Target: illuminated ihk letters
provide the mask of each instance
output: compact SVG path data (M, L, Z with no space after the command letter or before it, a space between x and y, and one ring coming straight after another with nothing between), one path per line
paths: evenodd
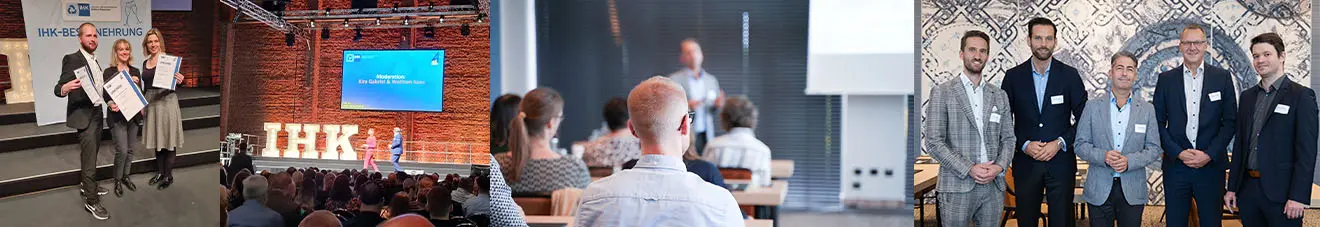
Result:
M290 158L328 159L347 160L357 160L356 153L349 138L358 132L358 125L326 125L268 122L263 124L266 135L266 143L261 156L266 157L280 157L281 150L277 149L278 135L282 130L287 132L287 147L283 151L283 157ZM317 133L324 133L326 142L325 151L316 150ZM298 149L300 144L304 150ZM342 147L342 153L338 152Z

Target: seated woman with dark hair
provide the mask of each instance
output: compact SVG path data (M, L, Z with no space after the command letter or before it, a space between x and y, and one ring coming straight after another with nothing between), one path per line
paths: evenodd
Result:
M583 154L583 158L588 167L612 167L617 166L629 160L637 159L641 158L641 144L639 139L633 136L627 125L628 119L628 113L627 100L619 97L614 97L605 105L603 113L606 125L611 132L588 143Z
M550 145L550 141L555 135L564 118L563 111L564 101L557 91L547 88L538 88L526 93L520 105L520 114L510 123L510 143L512 151L497 157L501 163L508 163L502 171L514 192L523 193L548 193L565 188L585 188L590 182L590 175L584 162L578 158L560 155Z

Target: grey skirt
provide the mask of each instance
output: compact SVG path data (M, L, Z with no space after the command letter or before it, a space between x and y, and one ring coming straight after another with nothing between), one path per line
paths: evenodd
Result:
M144 144L149 150L154 151L160 149L176 149L182 146L184 139L181 114L178 102L177 92L168 92L164 89L148 89L145 95L148 97L158 97L150 100L152 100L145 109L146 113L145 124L143 128L143 140Z

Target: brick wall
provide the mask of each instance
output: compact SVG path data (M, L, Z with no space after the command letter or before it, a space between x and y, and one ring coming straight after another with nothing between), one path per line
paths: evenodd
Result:
M232 83L224 94L228 105L222 121L224 133L240 133L263 135L263 122L330 124L356 124L363 128L351 139L359 146L366 137L366 128L377 129L377 140L388 141L391 128L399 127L405 130L405 140L416 141L472 143L471 150L477 154L489 153L488 140L490 39L488 26L475 26L468 37L461 36L458 26L437 28L435 39L423 38L419 29L411 33L404 29L363 29L363 38L357 42L351 41L354 31L350 29L331 30L331 39L321 41L318 31L313 37L311 50L307 50L307 41L299 40L291 47L285 45L284 35L259 24L240 24L233 27L235 34L242 34L234 39L232 73L225 79ZM446 48L444 110L438 113L340 110L342 51L346 49L399 49L406 33L413 37L408 39L414 48ZM344 0L333 1L322 0L322 8L348 8L351 2ZM307 9L306 2L296 1L289 5L289 10ZM445 161L445 157L420 157L427 161ZM281 133L278 142L282 148L286 144L285 133ZM479 163L489 163L483 154L473 161ZM465 151L469 148L450 146L450 151ZM324 140L319 138L318 147L324 149ZM439 151L445 148L431 147L425 150ZM381 6L391 6L390 1L381 1ZM385 160L387 155L376 155L376 159ZM305 73L313 69L310 79Z
M21 0L0 0L0 38L25 38L24 21L21 9ZM5 103L4 90L8 89L13 86L8 84L11 80L7 66L9 65L7 61L7 56L0 55L0 104Z

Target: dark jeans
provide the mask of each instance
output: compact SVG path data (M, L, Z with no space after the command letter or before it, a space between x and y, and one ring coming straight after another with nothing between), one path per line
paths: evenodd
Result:
M110 130L115 146L116 152L114 158L114 180L122 180L129 176L134 151L141 148L141 142L138 132L141 127L135 122L131 122L119 120L112 120L110 124ZM114 118L119 116L110 116Z
M99 141L102 135L102 128L104 120L100 115L99 112L90 120L86 128L78 130L79 145L80 151L80 166L81 190L87 193L83 195L84 201L89 204L95 204L99 203L99 195L97 195L98 187L94 177L96 172L96 163L99 147Z

